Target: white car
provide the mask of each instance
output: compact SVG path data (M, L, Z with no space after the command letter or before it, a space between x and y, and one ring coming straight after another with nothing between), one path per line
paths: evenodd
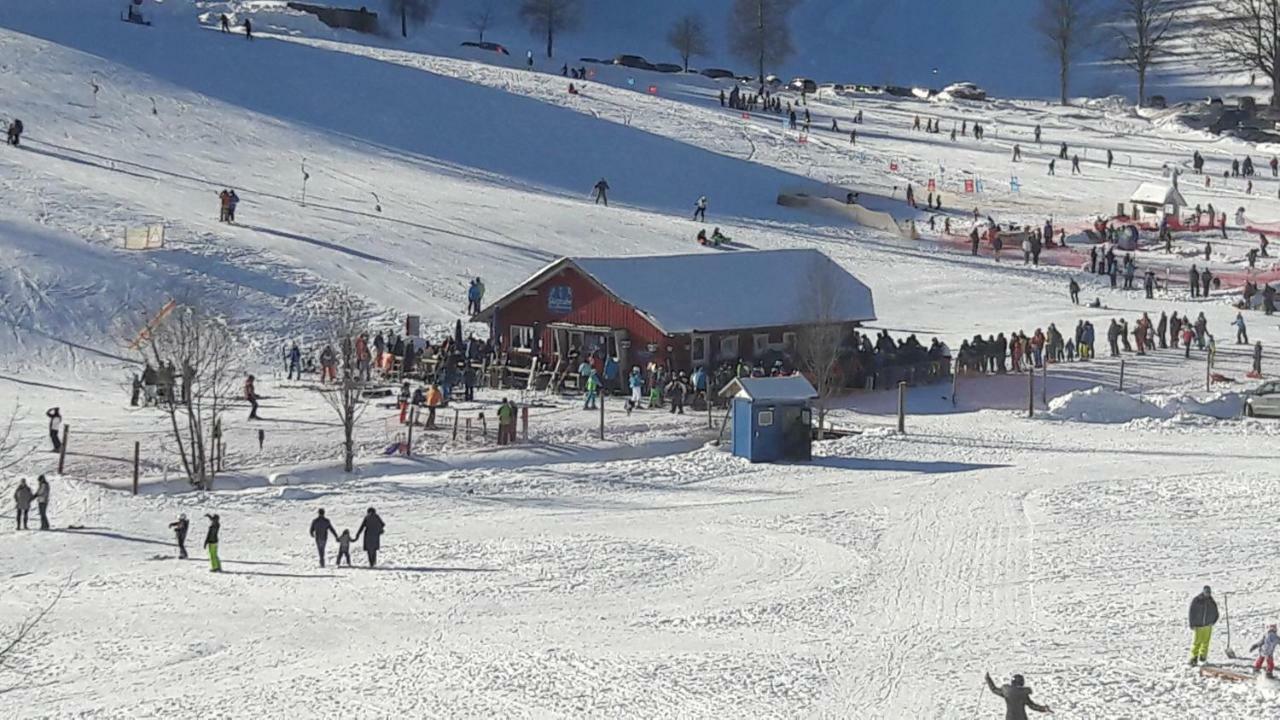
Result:
M1244 414L1249 417L1280 417L1280 380L1264 383L1248 393L1245 400Z
M983 101L987 99L987 92L973 83L969 82L961 82L952 84L944 88L937 96L940 100L949 100L956 99L960 100Z

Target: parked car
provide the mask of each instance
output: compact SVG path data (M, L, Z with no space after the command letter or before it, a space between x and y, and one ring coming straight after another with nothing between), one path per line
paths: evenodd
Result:
M706 68L701 71L701 74L709 78L716 79L735 78L734 74L731 71L719 68Z
M1249 417L1280 417L1280 381L1265 382L1245 395L1244 414Z
M985 90L973 83L969 82L959 82L947 86L939 93L939 97L943 99L954 99L976 101L984 101L988 98Z
M653 65L653 69L659 72L666 73L681 73L685 70L682 65L670 63L658 63Z
M654 70L655 66L642 57L637 55L631 55L623 54L615 57L613 61L614 65L646 70Z
M467 41L461 43L461 47L475 48L504 55L510 54L506 48L498 43L488 42L481 42Z
M588 57L583 57L578 61L582 63L593 64L610 64L598 58Z
M817 92L818 86L816 82L807 78L797 77L792 80L788 86L791 90L807 94Z
M767 75L765 78L764 84L771 89L776 89L782 86L783 84L782 80L777 75Z
M914 97L913 89L900 86L889 85L884 88L884 92L890 95L898 97Z

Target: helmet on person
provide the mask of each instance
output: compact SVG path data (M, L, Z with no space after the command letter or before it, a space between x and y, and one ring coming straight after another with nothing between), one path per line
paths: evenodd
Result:
M1016 674L1012 676L1011 684L1016 687L1022 687L1025 685L1025 681L1024 677L1020 674Z

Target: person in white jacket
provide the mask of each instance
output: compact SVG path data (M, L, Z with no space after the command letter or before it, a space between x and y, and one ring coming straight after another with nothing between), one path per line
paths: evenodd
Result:
M1266 666L1266 674L1268 678L1274 679L1274 670L1275 666L1274 655L1276 649L1280 644L1280 637L1277 633L1277 624L1271 624L1261 639L1250 647L1250 651L1258 651L1258 656L1254 664L1255 672L1261 670L1265 661Z

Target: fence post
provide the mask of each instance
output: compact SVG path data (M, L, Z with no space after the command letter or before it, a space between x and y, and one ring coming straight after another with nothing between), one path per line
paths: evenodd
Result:
M529 410L528 406L524 406L521 408L522 428L522 442L528 442L529 416Z
M1206 353L1206 391L1211 390L1212 374L1212 351Z
M64 471L65 459L67 448L70 426L69 424L64 424L63 429L59 453L58 474L62 475Z
M1047 410L1048 407L1047 392L1047 371L1048 365L1047 358L1042 360L1042 384L1041 388L1042 394L1042 403Z
M605 440L605 408L604 393L599 393L599 440Z
M1122 358L1120 362L1120 366L1119 381L1118 390L1122 392L1124 388L1125 366L1125 360Z
M898 432L905 435L905 403L906 381L900 381L898 385Z
M456 442L458 433L458 428L460 411L455 408L455 411L452 434L452 440ZM467 438L469 440L470 419L468 417Z
M954 409L957 403L956 396L958 381L958 372L955 371L955 368L952 368L952 382L951 403Z
M1034 367L1028 368L1028 418L1034 418Z
M405 453L407 457L412 457L413 430L416 423L417 413L417 407L410 408L409 417L409 427L407 437L406 451Z
M469 442L471 438L472 427L471 418L467 418L465 421L465 440ZM456 438L456 427L455 429L455 440Z
M132 491L135 496L138 493L139 479L140 441L135 441L134 446L132 485Z

